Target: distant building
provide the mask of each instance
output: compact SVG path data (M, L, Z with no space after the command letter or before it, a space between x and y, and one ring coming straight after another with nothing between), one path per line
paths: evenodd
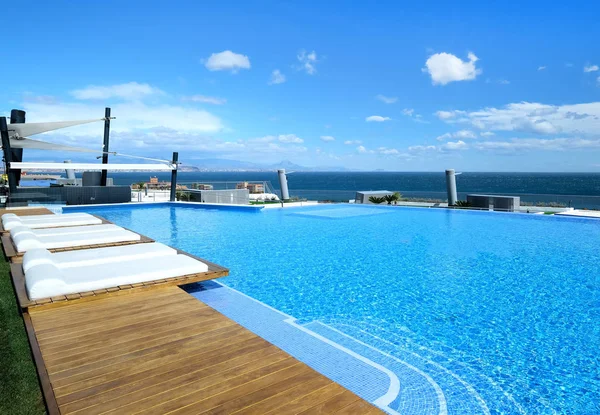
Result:
M148 183L153 184L158 184L159 182L157 177L155 175L154 177L150 177L150 182Z
M379 190L381 191L362 191L356 192L355 199L355 203L362 204L372 204L372 202L368 200L371 197L384 197L388 195L392 195L393 193L394 192L383 190Z
M264 190L264 185L261 183L255 183L241 182L236 185L236 189L246 189L248 190L250 194L259 194L264 193L265 189Z
M207 184L197 183L193 183L192 185L192 189L201 190L213 190L213 185Z

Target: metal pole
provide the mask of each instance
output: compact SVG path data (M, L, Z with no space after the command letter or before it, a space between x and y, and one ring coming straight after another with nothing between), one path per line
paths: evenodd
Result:
M280 185L282 201L290 199L289 198L289 193L288 189L287 180L285 169L278 169L278 174Z
M21 110L16 109L12 109L11 112L10 123L13 124L21 123L25 123L25 118L26 112ZM12 161L17 162L23 162L23 148L11 148L12 157ZM14 171L14 175L16 179L16 185L18 186L20 182L21 170L16 168Z
M455 205L457 201L457 193L456 186L455 169L448 169L445 171L446 175L447 192L448 200L448 205L451 206Z
M13 171L10 167L10 163L12 162L12 154L10 145L10 141L7 124L6 117L0 117L0 132L4 156L5 166L5 173L7 174L10 194L16 191L16 179Z
M172 170L171 179L170 201L172 202L176 200L176 195L177 175L178 153L179 152L173 152L173 159L172 161L175 166L176 167Z
M110 123L111 109L107 107L105 110L104 138L103 143L103 147L102 164L108 164L109 139L110 133ZM101 181L100 186L107 186L107 170L102 170L101 177Z

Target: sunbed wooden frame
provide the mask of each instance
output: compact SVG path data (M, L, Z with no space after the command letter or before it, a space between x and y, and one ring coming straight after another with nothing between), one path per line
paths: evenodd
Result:
M86 301L102 297L129 294L133 291L142 289L146 290L171 285L182 285L209 280L229 275L229 270L223 267L192 255L180 250L176 249L178 254L185 255L202 262L208 265L208 271L206 272L192 274L134 284L130 284L103 289L72 294L63 295L35 300L30 300L27 294L22 263L10 263L10 271L14 289L21 309L26 310L30 307L42 305L54 304L58 305L67 303Z

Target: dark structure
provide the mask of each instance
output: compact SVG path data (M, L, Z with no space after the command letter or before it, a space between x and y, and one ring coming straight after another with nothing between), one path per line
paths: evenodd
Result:
M105 115L104 134L103 145L102 164L108 164L109 141L110 135L110 124L111 108L105 108ZM107 170L102 170L101 179L101 186L107 186Z
M52 204L82 205L89 204L126 203L131 201L131 190L130 186L66 186L62 187L20 187L10 194L10 206L27 206L30 202Z
M510 196L491 195L469 194L467 197L467 201L472 207L477 208L493 210L514 212L520 210L520 197Z
M178 153L179 152L173 152L173 157L172 162L175 166L175 169L172 170L171 175L171 182L170 197L170 201L175 201L176 199L176 193L177 175Z
M9 191L12 193L16 188L16 178L14 177L15 173L14 171L10 169L10 164L12 161L12 153L11 149L6 117L0 117L0 133L4 156L5 168L5 172L7 173L9 186Z
M12 109L11 111L10 124L18 124L25 123L26 112L21 110L16 109ZM13 162L23 162L23 149L19 148L11 148L11 158ZM16 187L20 182L21 169L14 169L14 177L16 180Z

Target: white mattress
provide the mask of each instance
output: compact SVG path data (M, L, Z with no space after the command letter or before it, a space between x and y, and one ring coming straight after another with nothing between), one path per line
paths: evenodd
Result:
M23 253L29 250L38 248L51 249L74 247L88 245L94 245L136 241L140 241L140 235L127 230L117 230L115 231L93 232L94 233L42 236L37 236L32 231L22 232L12 238L13 242L19 253Z
M59 227L74 226L102 224L102 221L98 218L86 213L72 213L74 214L54 215L44 215L19 217L13 214L6 214L2 216L2 223L5 230L10 230L19 226L26 226L32 229L50 228Z
M167 260L163 258L156 258L90 266L80 266L62 269L48 263L37 265L29 269L25 274L26 287L29 298L33 300L55 296L96 290L124 285L144 282L193 274L208 271L208 265L184 255L174 255Z
M177 250L160 243L144 243L113 247L97 248L73 251L52 253L46 249L40 248L27 251L23 257L23 269L25 273L32 267L43 264L52 264L61 269L82 266L98 265L128 261L132 261L147 258L156 258L160 257L167 261L170 259L164 257L177 255Z
M113 224L102 224L98 225L94 225L76 226L60 228L38 229L32 229L25 225L16 227L10 230L10 234L12 238L22 232L30 232L39 237L56 236L62 235L83 234L124 230L123 228Z

